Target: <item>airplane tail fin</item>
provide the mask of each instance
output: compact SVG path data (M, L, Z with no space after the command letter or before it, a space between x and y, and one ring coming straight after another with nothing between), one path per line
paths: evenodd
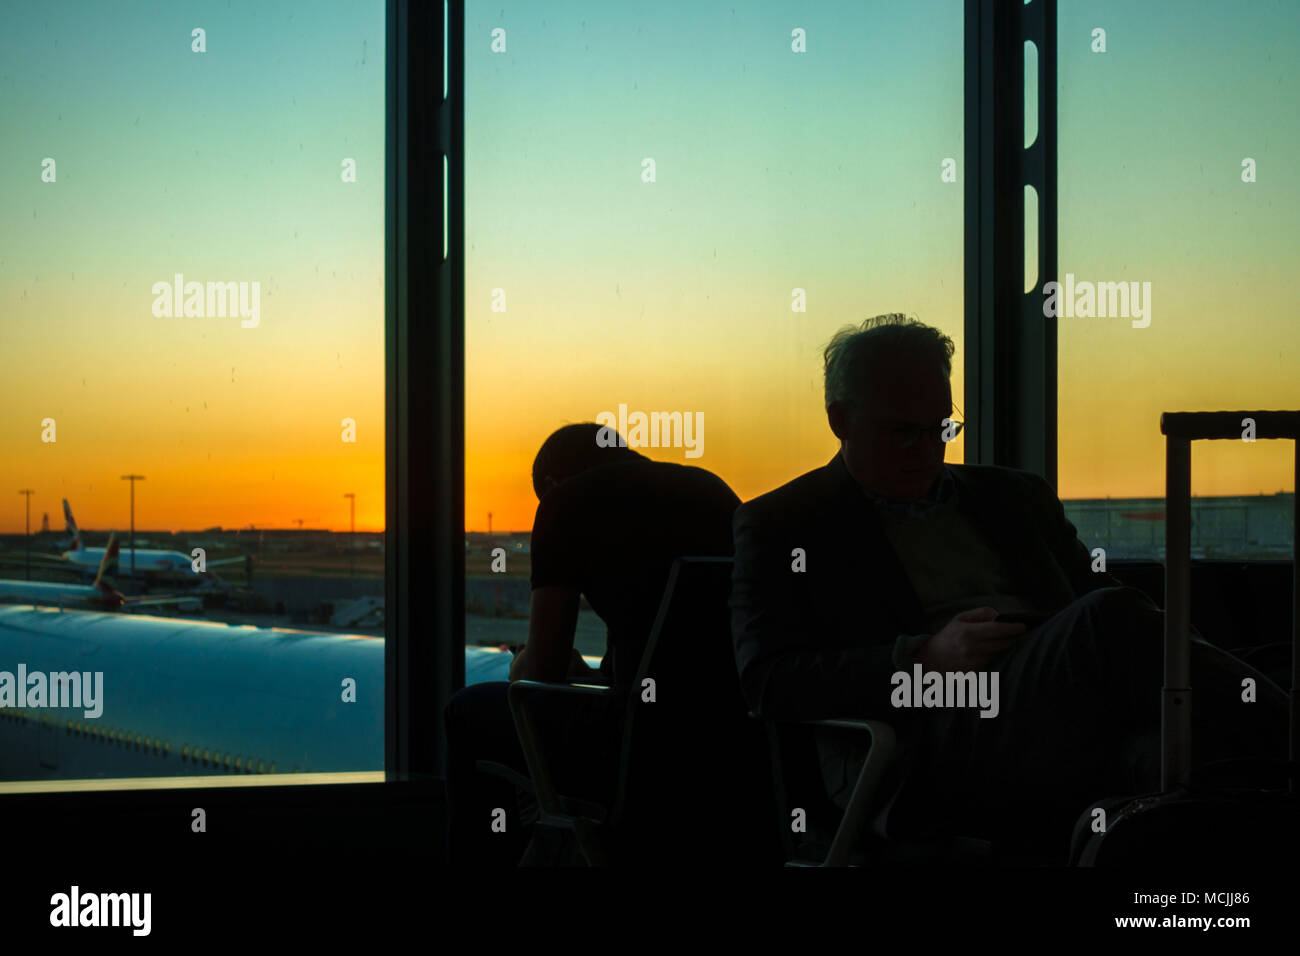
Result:
M111 532L104 556L101 561L93 586L99 590L102 596L101 601L112 610L117 610L125 606L126 600L120 592L103 580L103 576L106 569L118 556L120 552L120 544L115 537L115 532Z
M120 552L120 543L116 540L115 532L111 532L107 546L92 586L105 590L111 590L101 581L106 569L118 556Z
M73 516L67 498L62 501L65 518L65 530L73 535L73 545L71 550L78 551L83 547L80 533Z

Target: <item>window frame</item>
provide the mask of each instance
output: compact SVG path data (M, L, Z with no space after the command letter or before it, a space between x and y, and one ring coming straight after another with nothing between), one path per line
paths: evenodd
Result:
M205 787L204 806L230 809L244 838L267 834L319 844L322 820L338 824L340 814L356 812L349 822L387 830L398 842L410 834L380 811L398 807L417 813L441 799L446 757L442 708L464 683L465 593L464 524L464 155L465 1L386 0L385 371L386 405L386 599L384 783ZM1056 483L1056 326L1041 315L1041 283L1056 272L1056 0L1033 0L1028 4L965 0L965 355L968 462L1027 468ZM193 789L128 788L2 795L0 804L27 819L29 832L43 832L70 813L124 811L149 824L135 839L172 837L177 805L193 804ZM1023 148L1024 40L1038 44L1039 139L1028 151ZM1036 290L1024 294L1024 184L1039 192L1039 271ZM445 68L446 97L426 95L442 86ZM444 214L448 251L442 256ZM274 820L261 811L283 810Z
M386 522L385 773L388 782L441 775L445 770L443 707L464 682L465 586L464 513L464 42L447 43L447 37L464 37L464 0L433 4L412 0L388 0L386 200ZM444 214L446 218L446 257L442 255ZM428 97L427 91L444 89L447 96Z
M1031 0L1027 4L988 0L965 0L966 193L965 198L965 368L967 420L966 462L1024 469L1042 475L1054 489L1057 485L1057 319L1042 316L1042 287L1057 273L1057 0ZM1034 288L1024 293L1025 225L1024 187L1033 186L1038 195L1038 265ZM1024 146L1025 88L1024 43L1037 45L1037 139L1027 150Z

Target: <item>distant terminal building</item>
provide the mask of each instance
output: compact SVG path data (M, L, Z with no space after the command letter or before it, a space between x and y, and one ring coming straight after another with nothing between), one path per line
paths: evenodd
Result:
M490 555L494 548L502 547L508 555L530 554L531 546L531 532L506 531L490 532L472 532L466 532L466 554L475 554Z
M1214 559L1286 560L1292 556L1295 493L1278 493L1273 495L1197 497L1191 499L1191 546L1193 558ZM1162 498L1064 499L1065 514L1077 528L1080 539L1090 549L1104 547L1109 560L1163 560L1165 543L1165 502Z

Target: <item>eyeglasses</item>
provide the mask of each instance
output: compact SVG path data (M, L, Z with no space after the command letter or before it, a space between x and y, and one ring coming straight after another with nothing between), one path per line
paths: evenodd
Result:
M930 426L922 426L909 423L889 422L877 420L872 420L894 436L900 449L906 449L915 444L923 435L934 441L953 441L964 427L964 422L947 417L942 423Z

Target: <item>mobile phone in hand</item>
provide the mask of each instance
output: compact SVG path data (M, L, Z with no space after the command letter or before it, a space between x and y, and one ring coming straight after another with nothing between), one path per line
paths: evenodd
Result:
M1031 611L1000 613L995 619L994 623L1018 623L1025 624L1027 628L1032 628L1047 621L1052 615L1041 612Z

